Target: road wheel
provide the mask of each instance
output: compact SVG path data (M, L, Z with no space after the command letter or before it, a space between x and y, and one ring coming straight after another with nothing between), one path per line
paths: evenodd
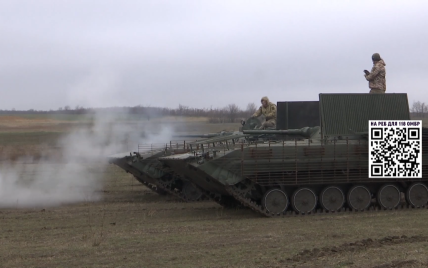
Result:
M379 204L382 208L389 209L395 209L399 205L401 198L401 193L398 187L392 184L384 184L378 191L377 196L377 200Z
M350 208L354 210L361 211L365 210L370 206L371 202L371 194L368 188L362 185L358 185L353 187L348 191L348 204Z
M425 206L428 202L428 189L426 185L422 183L416 182L418 183L414 183L409 186L406 192L406 198L408 203L414 207L418 208L421 207Z
M342 190L338 187L334 186L328 186L321 192L320 197L319 196L321 206L328 211L333 212L340 210L343 206L345 202L345 195Z
M302 214L306 214L312 212L315 208L317 204L317 196L313 190L309 188L303 187L298 189L293 193L292 201L292 205L295 211Z
M264 195L262 199L262 204L265 209L270 213L276 214L280 214L284 212L288 208L289 204L288 197L286 193L279 189L272 189L267 191Z

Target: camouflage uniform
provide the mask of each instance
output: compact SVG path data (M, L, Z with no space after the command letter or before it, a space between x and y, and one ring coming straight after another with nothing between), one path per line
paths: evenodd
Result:
M370 73L365 75L366 80L369 81L369 85L370 91L371 94L378 93L385 93L386 89L386 78L385 80L386 72L385 67L386 65L382 58L379 61L375 62L372 69Z
M266 121L262 124L261 128L272 127L276 127L277 113L276 105L270 102L268 98L269 97L262 97L261 101L266 100L267 104L269 105L265 108L264 109L263 104L253 115L253 117L258 117L262 115L264 115Z

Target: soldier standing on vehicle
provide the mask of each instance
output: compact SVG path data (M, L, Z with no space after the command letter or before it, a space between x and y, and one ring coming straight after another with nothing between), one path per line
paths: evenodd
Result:
M376 53L372 55L373 66L371 72L364 70L366 80L369 81L369 88L371 89L369 93L373 94L378 93L385 93L386 89L386 72L385 68L386 64L385 63L378 53Z
M270 102L268 98L269 97L263 97L261 100L262 105L252 116L252 118L258 117L262 115L264 115L266 120L259 129L264 129L268 127L272 128L276 126L277 112L276 105Z

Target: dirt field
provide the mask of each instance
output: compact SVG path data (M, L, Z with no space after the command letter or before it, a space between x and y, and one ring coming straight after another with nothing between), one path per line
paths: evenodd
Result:
M428 267L428 232L426 225L428 218L428 210L399 211L303 216L274 219L264 218L247 209L227 210L212 202L184 203L172 197L159 195L144 187L131 176L113 165L103 171L100 163L88 163L91 172L101 177L102 200L98 202L84 202L56 207L40 207L29 209L9 207L0 210L0 267L378 267ZM39 150L37 142L53 146L54 137L35 130L27 132L27 136L20 136L13 132L0 133L0 146L12 149L24 142ZM196 131L208 126L209 131L222 130L233 126L209 125L201 121L188 123ZM37 165L37 163L21 163L22 166ZM20 124L21 129L26 130L25 124ZM61 171L63 164L56 164ZM29 174L22 173L23 178Z

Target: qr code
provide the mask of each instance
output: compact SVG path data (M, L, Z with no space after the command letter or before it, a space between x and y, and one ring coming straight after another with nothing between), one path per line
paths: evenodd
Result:
M369 120L369 178L422 178L422 122L418 120L382 121L376 120Z

